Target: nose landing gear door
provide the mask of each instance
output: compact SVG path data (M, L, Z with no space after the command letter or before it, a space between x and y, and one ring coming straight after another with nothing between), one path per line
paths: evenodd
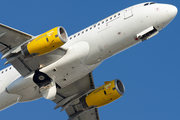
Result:
M130 7L124 10L124 18L125 20L133 16L133 10L132 12L133 7Z

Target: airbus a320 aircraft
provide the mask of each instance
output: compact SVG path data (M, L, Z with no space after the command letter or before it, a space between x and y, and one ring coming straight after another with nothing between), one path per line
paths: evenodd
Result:
M2 55L2 59L6 58L7 61L3 64L13 64L0 72L0 111L16 103L21 102L32 101L43 97L56 103L55 109L62 107L61 111L65 110L69 116L69 120L99 120L98 108L111 102L122 96L124 94L125 90L123 83L118 79L104 82L104 85L96 88L93 81L92 71L106 59L136 44L153 37L173 20L177 13L177 9L175 6L166 4L160 4L152 2L148 2L129 7L110 16L68 37L66 30L62 27L56 27L40 35L36 36L31 35L1 24L0 25L0 51Z

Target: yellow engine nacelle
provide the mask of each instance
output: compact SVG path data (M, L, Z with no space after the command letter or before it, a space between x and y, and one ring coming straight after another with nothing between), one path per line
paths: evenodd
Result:
M50 52L58 48L67 42L68 38L68 36L66 30L62 27L56 27L40 35L34 39L30 42L26 44L21 47L21 53L22 53L24 57L30 57L39 56Z
M84 109L87 109L93 107L100 107L110 103L115 100L122 96L124 94L125 90L123 83L120 80L116 79L115 80L106 82L105 83L104 85L98 88L89 94L85 96L80 99L82 105Z

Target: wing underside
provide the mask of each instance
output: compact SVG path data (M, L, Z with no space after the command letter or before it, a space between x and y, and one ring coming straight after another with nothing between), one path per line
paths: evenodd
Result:
M33 36L23 32L7 26L2 24L0 24L0 51L4 56L4 52L5 53L11 49L16 47L18 46L29 39L31 39Z
M56 99L53 101L58 105L54 108L56 109L60 107L62 107L62 110L65 110L69 117L69 120L99 120L99 116L98 109L96 108L92 108L88 110L84 110L81 104L79 104L79 98L84 95L88 93L90 91L94 90L94 84L93 80L92 73L89 73L89 74L79 80L74 83L73 83L66 87L61 89L62 88L57 88L57 92Z
M21 46L25 43L30 41L35 38L34 37L34 36L28 34L15 29L2 24L0 24L0 51L4 58L8 59L7 60L5 64L11 63L22 76L25 76L29 74L33 71L40 69L42 67L44 67L56 61L62 57L66 52L66 50L59 48L47 54L41 56L35 57L30 58L26 59L24 57L21 53Z

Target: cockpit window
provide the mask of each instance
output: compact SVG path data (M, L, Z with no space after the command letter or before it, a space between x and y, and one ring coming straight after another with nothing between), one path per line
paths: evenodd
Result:
M153 4L157 4L155 2L151 2L150 5Z
M157 3L154 2L150 2L152 3L145 3L144 6L155 4Z
M143 5L145 6L150 5L148 4L150 3L146 3L146 4Z

